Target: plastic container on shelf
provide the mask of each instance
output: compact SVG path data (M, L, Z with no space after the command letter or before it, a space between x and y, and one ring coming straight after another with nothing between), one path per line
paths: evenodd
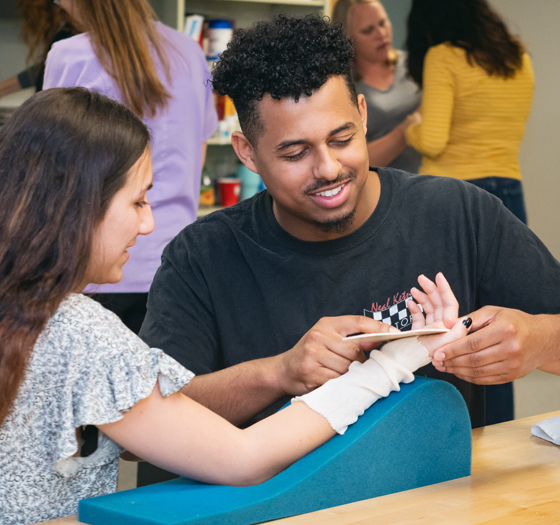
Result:
M207 60L211 61L215 61L219 59L219 55L225 51L230 40L233 34L233 27L230 21L226 19L209 20L207 32L208 39Z

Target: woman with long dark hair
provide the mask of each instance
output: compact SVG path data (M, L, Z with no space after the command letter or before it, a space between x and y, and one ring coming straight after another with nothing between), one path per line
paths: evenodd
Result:
M119 455L123 449L179 474L211 483L242 485L263 482L353 423L372 402L398 388L398 381L413 381L412 371L430 361L435 348L464 336L468 325L458 322L450 332L388 344L364 363L354 362L347 374L298 399L293 405L243 431L179 392L194 375L158 349L149 348L112 313L80 292L89 284L118 283L136 238L150 233L155 226L147 194L153 184L148 130L131 111L107 97L79 88L45 90L24 103L0 131L0 330L0 521L3 525L28 524L76 513L78 500L115 491ZM412 292L427 313L426 321L416 304L409 303L416 327L457 317L458 305L441 273L434 283L422 277L418 280L428 295L413 288ZM375 321L364 318L361 327L379 327Z
M408 69L411 76L424 91L421 109L422 122L407 129L407 138L410 144L424 154L420 173L453 177L471 182L498 196L520 220L527 223L518 158L519 148L531 107L534 84L532 65L522 43L510 33L498 14L491 9L486 0L413 0L408 20Z
M415 173L419 170L421 155L407 144L405 134L407 127L417 120L417 110L421 101L421 89L408 77L406 67L406 52L393 48L392 27L391 22L380 0L338 0L333 9L332 24L341 24L352 41L354 52L353 70L356 92L364 96L367 106L367 131L366 136L370 166L388 166Z
M45 87L64 87L81 86L106 95L124 104L144 121L152 134L152 158L156 188L152 196L152 204L157 226L153 235L141 239L130 252L131 260L120 283L90 289L102 304L117 313L134 332L139 332L146 310L147 293L159 264L163 248L184 227L195 220L199 200L201 173L207 140L213 132L217 123L206 61L199 47L191 38L160 23L147 0L61 0L60 4L74 24L85 33L54 45L47 59Z
M527 222L518 158L520 145L531 107L534 84L532 65L522 43L510 34L504 22L485 0L413 0L408 20L408 68L411 76L423 90L420 123L411 126L407 131L407 141L424 155L419 173L459 178L476 185L500 198L506 207L522 221ZM486 387L486 425L513 419L513 389L510 383Z

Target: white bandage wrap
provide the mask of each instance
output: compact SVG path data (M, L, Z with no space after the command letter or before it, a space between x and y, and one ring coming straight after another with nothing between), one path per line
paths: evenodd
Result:
M322 386L311 392L300 397L293 398L292 402L302 401L308 405L311 409L325 417L333 429L340 434L344 434L348 426L353 423L376 401L382 397L386 397L390 392L400 390L400 382L409 383L414 380L413 372L431 361L427 350L416 338L401 339L384 345L381 351L375 350L370 353L370 357L365 363L355 362L351 364L347 373L340 377L329 381Z

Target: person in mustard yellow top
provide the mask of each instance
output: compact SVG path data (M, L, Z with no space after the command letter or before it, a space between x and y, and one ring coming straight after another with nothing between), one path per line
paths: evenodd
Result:
M519 148L530 111L534 86L534 76L530 59L521 42L510 34L504 22L490 7L486 0L413 0L409 16L407 41L409 74L423 90L420 122L410 126L406 133L408 143L423 154L420 173L458 178L474 184L500 198L506 207L522 221L527 222L518 157ZM486 425L514 419L513 383L486 386L485 399Z
M413 0L408 22L408 67L410 75L423 89L423 98L421 106L421 122L409 127L406 134L408 143L424 155L419 173L452 177L473 183L495 195L523 222L527 223L518 158L519 147L530 111L534 86L534 79L531 61L521 42L510 34L505 24L484 0Z

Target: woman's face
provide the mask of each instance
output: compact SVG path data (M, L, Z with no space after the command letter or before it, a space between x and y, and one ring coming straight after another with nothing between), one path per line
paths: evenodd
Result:
M385 63L389 58L392 48L392 28L391 23L384 8L380 2L368 2L361 4L355 4L349 12L348 26L350 31L350 35L353 40L354 50L358 59L373 63Z
M150 152L147 148L145 152L129 171L125 185L115 194L101 223L95 230L91 257L86 272L85 282L97 284L116 283L122 279L124 265L129 259L128 249L136 243L137 235L149 235L154 230L154 220L151 208L147 198L147 192L151 188L153 178Z

